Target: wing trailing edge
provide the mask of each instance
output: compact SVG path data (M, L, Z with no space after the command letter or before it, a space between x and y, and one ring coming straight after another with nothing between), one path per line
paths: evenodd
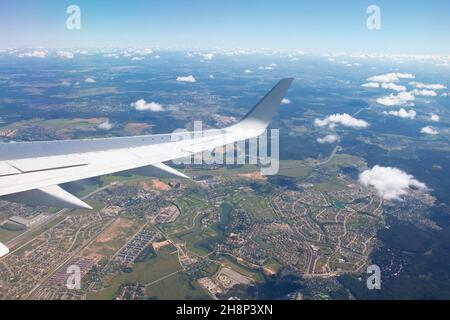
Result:
M161 178L176 178L189 179L191 178L187 176L179 171L168 166L163 163L158 163L160 164L155 164L148 166L142 167L128 171L131 173L150 177Z

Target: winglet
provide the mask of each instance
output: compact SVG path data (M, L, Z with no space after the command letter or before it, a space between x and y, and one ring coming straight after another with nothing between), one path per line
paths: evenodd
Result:
M7 255L9 252L9 248L4 245L4 244L0 242L0 258Z
M247 137L251 137L258 136L264 132L267 128L281 103L292 83L294 79L292 78L287 78L278 82L278 84L248 112L240 122L226 129L234 133L241 133Z

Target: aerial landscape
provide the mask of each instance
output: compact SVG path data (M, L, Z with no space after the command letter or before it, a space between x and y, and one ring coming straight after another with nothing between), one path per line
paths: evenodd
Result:
M342 53L338 51L316 52L298 49L271 49L201 48L123 45L84 48L35 46L23 47L0 43L0 142L4 144L43 141L141 136L170 133L178 129L192 130L195 121L201 121L205 129L224 128L237 122L280 80L288 77L294 80L269 128L279 129L279 169L276 175L262 175L261 164L249 161L243 164L178 163L175 159L165 163L190 178L154 177L139 171L129 170L66 183L59 186L93 208L65 208L27 205L0 197L0 243L8 249L8 254L0 257L0 300L318 300L409 299L450 299L450 53ZM381 290L371 290L368 285L369 266L378 266L381 273ZM79 285L70 286L73 265L81 272Z

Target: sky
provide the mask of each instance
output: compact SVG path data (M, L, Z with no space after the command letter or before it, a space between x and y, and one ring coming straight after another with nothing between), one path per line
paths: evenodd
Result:
M226 49L235 48L252 49L269 48L283 50L299 49L308 52L347 52L425 54L450 54L450 0L370 0L347 0L343 1L329 0L304 1L300 0L141 0L69 0L0 0L0 47L88 48L113 47L176 47L205 49L218 48ZM81 8L81 30L67 30L66 21L69 16L66 12L68 6L74 4ZM378 5L381 11L381 30L369 30L365 24L369 16L366 12L368 5Z

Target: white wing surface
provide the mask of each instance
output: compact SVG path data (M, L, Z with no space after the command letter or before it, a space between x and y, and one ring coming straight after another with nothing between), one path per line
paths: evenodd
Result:
M235 142L259 136L266 129L294 79L282 79L238 124L219 130L208 130L199 138L193 133L188 140L185 133L98 139L58 141L14 143L0 143L0 198L6 200L33 205L43 205L68 208L91 208L86 203L60 188L60 184L98 176L136 169L142 170L155 176L163 176L187 178L185 175L167 166L163 162L186 157L196 153L217 148Z

